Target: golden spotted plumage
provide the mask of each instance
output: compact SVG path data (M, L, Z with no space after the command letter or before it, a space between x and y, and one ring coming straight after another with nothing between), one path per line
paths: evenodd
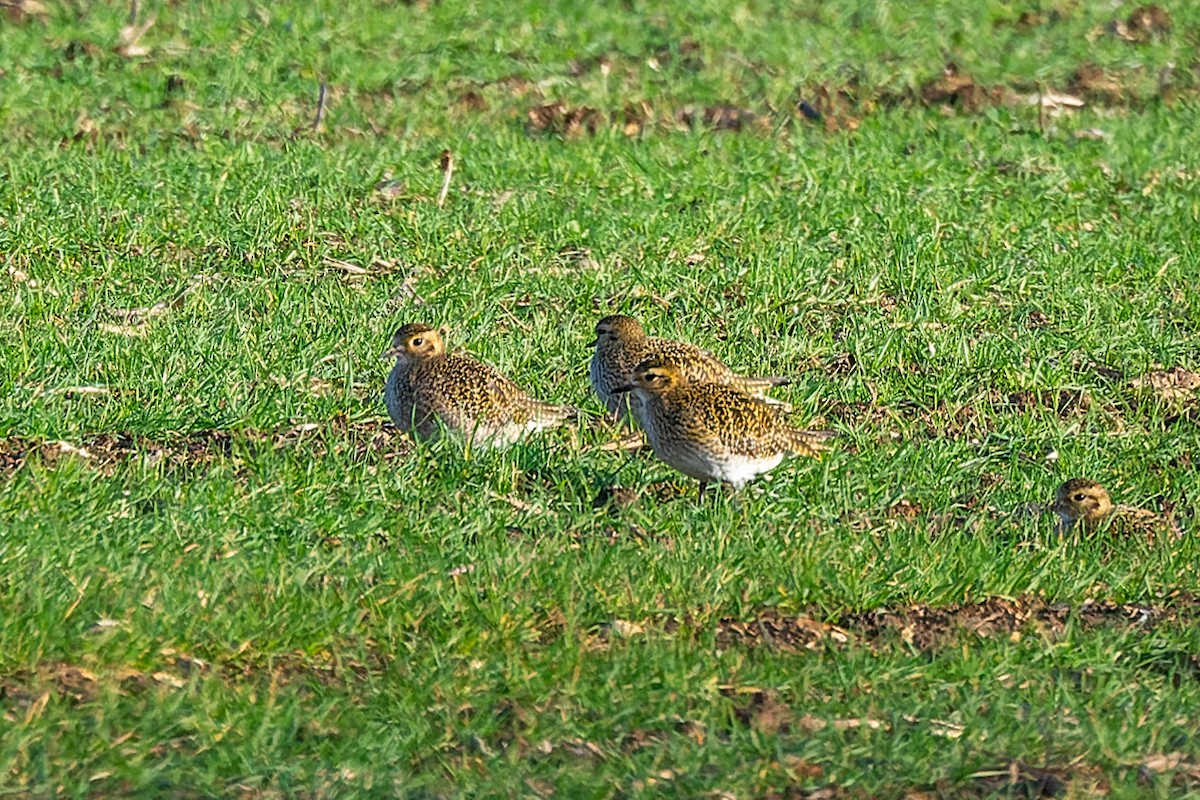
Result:
M678 365L666 359L656 357L645 360L633 370L631 385L620 390L635 392L642 406L641 417L647 439L658 458L683 473L700 480L702 491L707 482L722 481L739 489L758 475L775 467L788 455L814 456L827 449L824 443L832 434L826 431L799 430L791 426L777 409L746 393L728 385L690 382Z
M448 430L474 443L487 446L507 446L528 433L558 426L576 414L575 408L537 401L501 372L467 355L447 354L440 332L423 323L411 323L400 328L393 337L392 346L384 355L396 360L385 387L385 398L389 414L398 427L417 438L428 440L436 438L442 430Z
M766 397L765 393L774 387L790 383L787 377L750 377L737 374L710 352L685 342L648 336L638 320L622 315L611 315L600 320L596 326L595 350L590 364L589 375L592 388L609 412L622 419L630 415L631 408L629 396L616 391L630 384L635 367L649 358L660 358L678 365L687 380L695 383L710 382L728 385L790 410L784 403ZM632 409L637 419L637 410L635 402Z
M1169 518L1147 509L1120 504L1114 505L1106 489L1097 482L1082 478L1074 478L1065 482L1058 487L1051 509L1058 516L1060 529L1065 532L1077 528L1085 534L1091 534L1105 526L1116 535L1143 536L1152 541L1158 533L1169 532L1176 536L1180 533Z

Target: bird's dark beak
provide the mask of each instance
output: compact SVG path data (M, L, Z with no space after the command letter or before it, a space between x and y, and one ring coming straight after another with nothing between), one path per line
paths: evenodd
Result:
M632 385L627 385L625 386L619 387L612 390L612 393L617 394L621 394L631 392L635 387Z
M401 350L398 348L390 348L383 352L380 357L381 360L387 360L396 358L401 355Z
M589 343L588 347L594 347L598 345L600 341L599 337L596 338L596 339Z

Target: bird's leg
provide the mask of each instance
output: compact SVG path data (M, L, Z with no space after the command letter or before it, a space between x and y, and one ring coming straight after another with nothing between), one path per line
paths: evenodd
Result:
M699 493L698 500L701 504L703 502L706 489L707 489L708 483L707 481L701 480L699 483Z

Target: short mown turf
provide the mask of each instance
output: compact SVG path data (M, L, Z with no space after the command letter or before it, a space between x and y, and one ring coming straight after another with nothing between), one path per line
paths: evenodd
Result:
M889 3L510 3L147 3L139 7L24 0L0 24L0 752L0 796L756 797L1181 796L1200 793L1200 546L1197 541L1200 302L1197 9L1075 4L941 3L909 11ZM709 498L649 454L614 450L585 377L595 321L615 311L636 315L652 333L696 341L744 372L798 376L776 394L796 406L795 421L839 432L827 458L790 461L743 491ZM500 454L413 443L385 422L382 352L404 321L449 325L449 343L497 365L543 399L580 405L588 419ZM1181 538L1059 537L1050 518L1019 513L1076 475L1101 481L1118 501L1164 512ZM439 203L447 149L455 169Z

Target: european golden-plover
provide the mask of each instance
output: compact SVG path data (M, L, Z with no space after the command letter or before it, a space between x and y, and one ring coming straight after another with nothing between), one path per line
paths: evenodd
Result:
M686 342L647 336L643 327L636 319L622 315L611 315L600 320L595 327L596 340L591 344L596 348L590 363L589 375L592 388L610 413L620 419L627 418L631 409L630 397L615 390L630 385L634 368L647 359L657 357L674 362L690 382L711 382L728 385L790 410L785 403L765 397L765 392L776 386L787 384L792 379L784 377L750 377L737 374L711 353ZM632 411L637 411L635 397Z
M1168 532L1177 536L1179 532L1170 519L1151 510L1122 504L1114 505L1106 489L1097 482L1082 478L1074 478L1065 482L1058 487L1051 509L1058 517L1061 531L1066 532L1078 527L1084 534L1091 534L1107 523L1115 533L1127 535L1142 535L1153 541L1156 533Z
M814 456L826 448L824 441L832 436L831 432L794 429L777 409L734 387L710 382L691 382L676 363L661 357L651 357L633 368L631 384L616 388L617 395L633 391L642 405L641 418L647 439L658 457L677 470L701 482L701 496L708 482L721 481L739 489L760 474L773 469L789 454Z
M573 407L537 401L501 372L467 355L447 354L441 333L428 325L411 322L398 330L383 357L396 359L386 383L385 398L389 414L398 427L417 438L428 440L436 438L444 428L477 445L502 447L512 444L526 434L558 426L577 413Z

